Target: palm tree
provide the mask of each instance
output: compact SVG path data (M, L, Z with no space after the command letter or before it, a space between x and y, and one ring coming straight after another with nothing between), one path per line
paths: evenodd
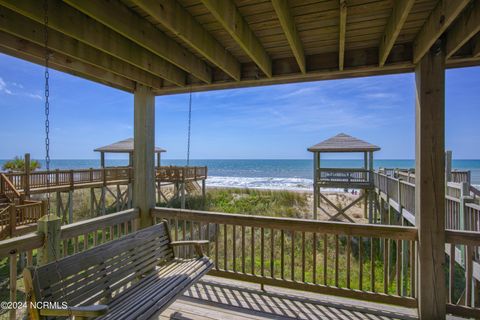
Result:
M7 162L3 164L2 169L6 171L25 171L25 162L24 158L16 156L13 160L7 161ZM40 168L41 168L39 161L35 160L31 160L30 163L30 171L34 171Z

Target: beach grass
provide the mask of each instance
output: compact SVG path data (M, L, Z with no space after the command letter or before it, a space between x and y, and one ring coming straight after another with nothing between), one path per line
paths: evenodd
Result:
M272 216L296 218L304 218L311 210L308 199L308 195L305 193L281 190L240 189L238 188L212 188L206 193L205 206L201 195L194 195L186 198L186 208L194 210L203 210L215 212L234 213L267 216ZM170 203L170 207L180 208L180 199L176 199ZM160 206L166 206L166 203L159 203Z

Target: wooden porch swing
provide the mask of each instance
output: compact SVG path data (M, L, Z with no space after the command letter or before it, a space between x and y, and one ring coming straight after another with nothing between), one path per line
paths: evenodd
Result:
M166 309L179 296L213 267L213 262L203 254L202 246L209 242L205 240L189 241L171 241L168 224L165 220L160 223L138 231L118 239L40 267L33 267L24 269L24 279L28 300L34 302L67 302L68 308L58 308L30 309L29 315L33 319L44 319L48 317L56 317L75 316L76 319L101 317L101 319L146 319ZM179 259L175 257L174 248L181 246L195 247L196 257L188 259Z
M213 262L203 254L202 245L209 242L205 240L189 241L172 241L167 220L160 223L140 230L117 239L62 259L57 259L57 250L54 244L54 236L48 231L45 236L46 245L51 247L54 261L39 267L29 267L24 270L24 280L30 319L43 319L61 317L68 317L78 319L96 318L109 319L146 319L164 310L180 295L213 267ZM48 172L50 163L49 148L49 62L50 54L48 50L48 0L44 2L45 63L45 131L46 167ZM180 246L194 247L196 256L189 258L177 258L173 249ZM49 177L47 174L47 220L51 218L49 196ZM190 128L191 103L190 101L189 122ZM190 130L188 145L190 144ZM189 158L187 154L187 166Z

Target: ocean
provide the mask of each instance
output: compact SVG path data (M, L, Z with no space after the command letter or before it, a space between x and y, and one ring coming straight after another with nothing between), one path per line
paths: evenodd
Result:
M312 190L313 165L312 160L247 160L190 160L190 166L208 166L208 173L207 186L220 187L257 188L272 189L299 190ZM100 166L99 160L51 160L51 168L56 169L95 168ZM454 169L471 171L472 184L480 185L480 160L453 160L452 164ZM375 168L383 167L392 168L411 168L415 166L413 160L374 160ZM321 162L323 167L333 167L337 168L360 167L364 164L362 160L342 160L326 159ZM185 160L176 160L162 159L162 165L177 165L181 166L186 164ZM107 159L105 163L109 166L128 165L127 160L111 160ZM0 159L0 166L6 161ZM43 168L45 163L41 162Z

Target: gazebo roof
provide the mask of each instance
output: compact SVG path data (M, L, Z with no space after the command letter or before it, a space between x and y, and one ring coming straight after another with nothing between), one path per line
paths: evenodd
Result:
M380 150L380 147L343 133L337 135L308 148L308 151L313 152L363 152L376 151Z
M123 140L101 147L94 149L95 152L116 153L133 153L134 149L134 140L133 138L130 138ZM167 152L166 151L166 150L162 148L158 147L155 147L155 153Z

